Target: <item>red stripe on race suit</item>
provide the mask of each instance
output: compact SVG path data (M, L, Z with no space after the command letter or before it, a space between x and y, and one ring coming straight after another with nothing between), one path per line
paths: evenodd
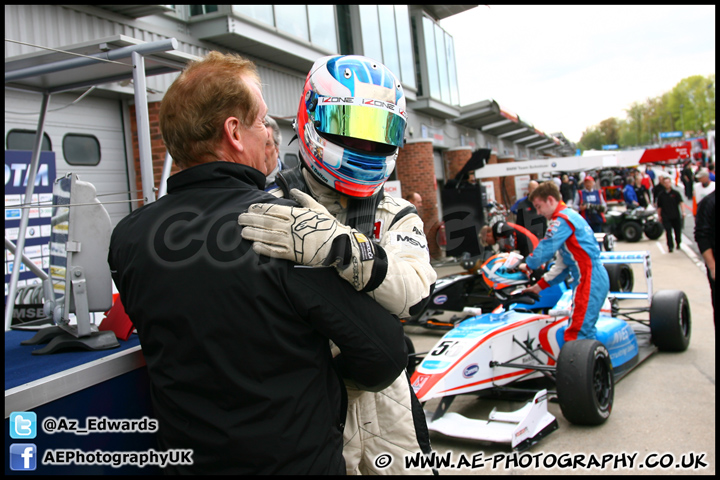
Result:
M565 331L565 340L570 341L575 340L583 325L591 293L592 261L588 254L579 243L575 234L575 227L566 215L559 213L557 215L565 220L571 228L573 232L570 237L566 240L566 245L569 251L576 263L580 274L574 296L571 323ZM589 281L582 281L585 276Z

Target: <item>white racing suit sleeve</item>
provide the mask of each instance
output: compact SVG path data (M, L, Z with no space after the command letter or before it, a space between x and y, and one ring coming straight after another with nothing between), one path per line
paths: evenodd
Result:
M414 312L410 310L427 298L430 294L430 290L437 277L435 270L431 267L427 240L423 232L423 222L416 213L409 213L396 220L397 215L411 204L403 200L390 197L386 195L379 205L376 215L376 240L386 256L387 272L378 286L368 292L373 298L390 312L401 318L409 318Z

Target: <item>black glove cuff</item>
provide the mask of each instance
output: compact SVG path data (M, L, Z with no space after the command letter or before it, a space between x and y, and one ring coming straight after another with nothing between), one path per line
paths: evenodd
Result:
M385 279L386 275L387 275L388 265L387 255L383 248L378 245L374 245L374 261L370 278L365 287L360 291L365 292L371 291L379 287Z
M328 266L338 264L338 268L343 269L345 268L350 264L352 256L352 248L348 234L343 234L334 238L330 249L327 256L323 262L323 266Z

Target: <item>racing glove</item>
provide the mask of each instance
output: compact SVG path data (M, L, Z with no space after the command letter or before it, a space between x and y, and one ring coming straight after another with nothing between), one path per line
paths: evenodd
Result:
M295 207L273 204L252 204L246 213L241 214L238 219L238 223L243 226L242 237L253 242L253 250L258 254L292 261L303 265L315 267L324 266L335 266L341 276L351 283L357 290L361 290L367 286L371 279L374 262L380 249L363 234L339 222L319 203L310 196L297 189L292 189L290 194L302 207Z

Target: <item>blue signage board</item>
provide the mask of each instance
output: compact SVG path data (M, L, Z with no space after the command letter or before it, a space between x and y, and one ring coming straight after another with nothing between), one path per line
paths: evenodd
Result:
M55 153L50 151L41 151L32 199L25 199L26 190L30 167L32 151L5 150L5 236L16 244L19 237L19 228L23 208L30 208L25 240L24 254L41 269L48 271L50 258L49 245L51 225L53 184L56 178L56 170ZM5 294L7 297L15 256L6 248L4 261L5 267ZM21 263L18 286L39 282L39 278Z
M603 145L602 148L604 150L616 150L620 147L616 144L610 144L608 145Z
M682 131L674 131L672 132L660 132L659 137L659 138L663 139L664 138L681 138L683 135Z

